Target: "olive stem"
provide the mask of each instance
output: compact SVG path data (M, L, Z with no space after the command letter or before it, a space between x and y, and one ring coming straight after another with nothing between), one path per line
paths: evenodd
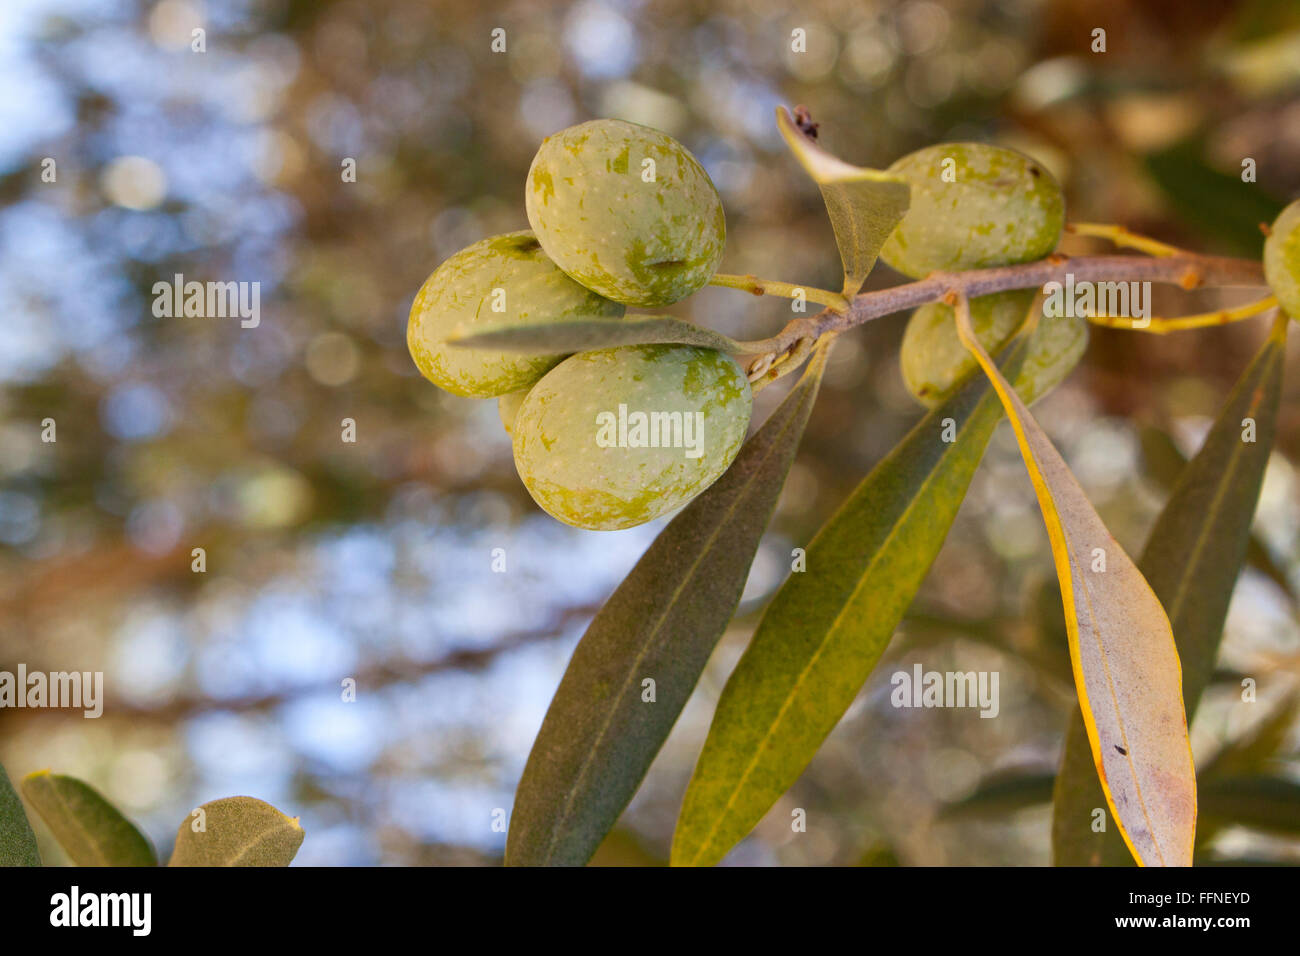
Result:
M849 308L849 301L841 294L815 287L759 278L753 275L739 275L715 274L709 281L709 285L720 287L738 289L756 295L772 294L793 299L801 297L836 310L844 311Z
M1125 316L1096 315L1087 317L1090 322L1106 327L1128 329L1157 334L1166 334L1174 331L1222 325L1254 317L1275 308L1278 303L1276 297L1269 296L1257 301L1233 308L1169 318L1157 317L1141 319Z
M1104 256L1072 257L1057 253L1039 261L961 272L934 272L919 281L855 295L847 312L829 308L812 316L799 316L788 323L777 335L747 345L767 353L786 353L804 338L814 341L827 333L844 331L872 320L937 301L956 291L971 298L1017 289L1040 288L1052 282L1064 283L1068 274L1076 285L1081 282L1151 282L1176 285L1188 290L1211 287L1266 288L1260 261L1185 253L1156 257L1114 255ZM799 362L785 361L770 368L776 379L796 369ZM773 364L766 354L755 361Z
M1066 233L1107 239L1117 246L1131 248L1146 252L1151 255L1160 257L1189 254L1186 251L1151 238L1132 232L1122 225L1097 223L1067 223L1065 229Z

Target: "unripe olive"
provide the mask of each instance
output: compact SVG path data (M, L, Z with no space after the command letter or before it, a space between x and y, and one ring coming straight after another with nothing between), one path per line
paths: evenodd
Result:
M1039 318L1037 327L1030 341L1026 355L1013 382L1018 393L1026 404L1032 404L1050 392L1078 365L1086 350L1089 338L1089 324L1086 319L1072 315L1049 315L1045 313Z
M498 397L498 414L507 434L512 434L514 422L520 407L529 390L521 389Z
M543 140L527 177L525 197L528 220L547 253L566 274L605 297L629 305L651 307L674 303L703 287L715 272L725 244L725 219L720 197L705 170L690 152L670 136L649 127L605 118L567 128Z
M1017 151L978 143L950 143L926 147L897 160L888 170L906 179L912 189L909 210L883 246L880 255L894 270L919 278L935 270L956 271L1035 260L1054 250L1064 227L1064 201L1060 187L1045 167Z
M409 316L407 335L409 352L423 375L438 386L460 396L487 398L529 386L565 357L448 346L446 339L454 333L466 333L477 327L538 324L577 319L619 319L626 308L594 293L568 277L548 258L532 232L523 231L486 238L451 256L430 275L415 297Z
M642 345L583 352L564 360L527 393L513 423L513 449L517 471L535 501L550 515L572 526L595 530L612 530L636 526L681 506L714 482L730 465L744 441L752 406L752 393L745 374L730 356L714 350L682 345Z
M958 337L953 309L941 303L932 303L917 309L909 321L900 351L900 364L907 388L925 407L940 405L958 383L977 367L977 362ZM1087 321L1076 317L1042 315L1015 380L1016 389L1027 404L1046 394L1070 372L1081 358L1088 340ZM971 320L976 336L987 352L996 353L1020 327L1037 293L1031 289L998 293L971 299Z
M1263 264L1267 283L1285 312L1292 318L1300 320L1300 199L1286 207L1274 222L1264 247Z
M955 384L967 375L978 364L957 335L953 308L941 303L931 303L917 309L908 321L900 349L900 365L905 383L914 396L924 404L931 407L941 402ZM977 338L987 351L995 353L1024 320L1036 293L1031 288L978 297L970 301L971 322Z

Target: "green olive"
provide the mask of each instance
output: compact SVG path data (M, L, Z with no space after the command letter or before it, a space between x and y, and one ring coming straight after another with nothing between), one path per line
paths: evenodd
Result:
M620 319L626 308L594 293L566 276L546 255L532 232L522 231L483 239L447 259L429 276L415 297L408 320L407 337L409 352L423 375L440 387L460 396L489 398L529 386L563 359L562 355L461 348L447 344L448 337L475 329L515 324L528 325L579 319Z
M1063 231L1065 210L1062 190L1048 171L1036 161L1016 151L979 143L950 143L926 147L898 160L888 170L907 180L912 191L909 210L881 249L881 258L900 273L919 278L937 270L958 271L1041 259L1055 248Z
M953 309L941 303L932 303L917 309L909 321L900 351L900 364L907 389L926 407L935 407L950 395L956 385L977 368L977 362L958 338ZM1042 315L1015 380L1016 389L1026 403L1031 403L1048 393L1076 366L1085 351L1088 339L1088 323L1083 319L1066 315ZM978 340L989 353L996 353L1020 327L1036 296L1036 290L1017 290L974 298L971 302L971 321Z
M507 434L512 434L514 422L520 407L529 390L521 389L498 397L498 414Z
M720 197L703 167L687 149L668 135L648 127L604 118L568 128L545 139L533 160L526 183L525 201L529 222L547 253L563 271L588 288L612 300L633 306L652 307L673 303L702 288L715 272L725 246L725 219Z
M1300 199L1286 207L1273 223L1264 247L1263 262L1266 280L1287 316L1300 320Z
M639 525L683 505L714 482L730 465L744 441L752 406L752 393L744 372L730 356L714 350L682 345L647 345L619 347L580 353L563 361L527 393L514 420L512 435L516 469L533 498L547 513L572 526L595 530L612 530Z

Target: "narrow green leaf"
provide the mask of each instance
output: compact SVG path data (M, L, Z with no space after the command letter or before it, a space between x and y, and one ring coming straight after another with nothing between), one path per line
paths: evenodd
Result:
M1274 435L1284 360L1286 325L1283 319L1235 386L1199 452L1187 466L1155 524L1138 566L1169 615L1182 667L1183 700L1189 725L1213 670L1229 602L1246 551L1251 524ZM1133 861L1112 818L1098 779L1081 715L1076 711L1069 726L1054 798L1053 844L1057 865L1129 865ZM1243 420L1255 421L1255 441L1243 441ZM1105 831L1093 832L1098 808L1105 814Z
M890 844L882 839L876 839L859 854L855 865L861 867L897 867L901 865L895 850Z
M1212 786L1227 778L1250 777L1267 770L1276 762L1290 735L1300 703L1300 695L1293 694L1248 732L1229 742L1200 770L1199 777L1203 786ZM1197 846L1210 844L1223 828L1237 821L1217 816L1212 816L1203 811L1197 834Z
M886 172L853 166L828 153L802 132L784 107L777 107L778 129L800 163L818 185L824 198L842 260L845 275L843 293L846 299L856 295L875 263L881 248L890 234L902 219L910 204L910 188L905 180Z
M1240 175L1219 168L1208 157L1211 151L1202 130L1189 137L1144 157L1146 170L1183 220L1201 232L1230 244L1234 253L1258 259L1261 254L1264 238L1259 228L1259 223L1272 223L1286 203L1243 180Z
M41 862L35 837L19 797L14 790L4 769L0 765L0 866L40 866Z
M1152 427L1144 427L1139 430L1144 473L1150 477L1167 493L1172 491L1187 462L1170 436L1162 430ZM1283 592L1294 611L1300 612L1300 600L1284 566L1275 559L1263 542L1262 536L1256 530L1252 530L1246 553L1246 564L1269 578Z
M1133 865L1133 860L1113 819L1100 783L1081 714L1073 714L1067 727L1061 765L1054 785L1052 837L1054 863L1059 866L1095 866L1103 864L1103 853L1106 865ZM1105 827L1100 833L1095 827Z
M236 796L206 803L187 816L180 826L169 865L175 867L286 867L292 861L304 839L304 833L297 818L290 818L268 803L252 797Z
M1300 694L1292 694L1249 731L1222 747L1200 771L1200 776L1204 778L1247 776L1256 773L1283 754L1300 705Z
M506 849L507 865L581 865L587 861L630 800L676 720L738 604L757 546L772 514L818 392L827 354L825 347L815 353L797 385L745 446L723 477L685 508L662 532L596 616L575 651L534 744L516 794ZM643 702L643 679L655 680L656 702Z
M1204 783L1201 790L1202 812L1218 821L1244 826L1278 835L1293 836L1300 835L1300 782L1282 777L1252 776L1219 780Z
M21 784L23 796L37 811L74 864L80 866L153 866L158 863L153 849L144 835L97 791L76 778L42 771L25 776Z
M1261 866L1270 867L1280 867L1297 866L1295 862L1285 859L1275 859L1264 857L1198 857L1195 864L1199 867L1226 867L1235 868Z
M805 572L790 575L767 608L752 641L726 685L684 801L674 838L673 865L709 865L717 862L750 831L803 770L863 686L938 553L1003 410L979 374L933 411L874 469L807 546ZM1011 360L1018 365L1024 353L1023 336L1014 340Z
M648 344L686 344L716 349L733 354L757 354L768 350L768 344L737 341L703 326L669 316L639 316L618 320L583 320L481 329L471 335L449 338L448 343L456 347L551 353L570 353L618 346Z
M1004 821L1014 812L1051 802L1055 777L1054 773L1027 773L1022 771L1012 774L998 774L984 781L968 796L942 808L937 817L946 820L989 820Z

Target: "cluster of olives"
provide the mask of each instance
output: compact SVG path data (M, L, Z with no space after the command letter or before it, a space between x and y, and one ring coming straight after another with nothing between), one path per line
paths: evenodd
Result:
M597 120L563 130L543 141L528 173L524 202L531 230L487 238L448 258L425 282L411 307L407 344L424 377L456 395L498 399L500 418L512 440L516 469L533 498L547 513L573 526L606 531L640 524L682 505L714 482L732 462L745 438L752 407L751 385L733 358L715 350L683 345L626 346L561 355L455 347L447 340L479 329L574 320L621 321L628 306L655 307L679 301L709 283L726 243L721 199L703 167L681 144L659 131L617 120ZM946 144L915 151L890 167L911 186L911 207L880 252L897 271L918 278L936 270L962 270L1038 259L1056 247L1064 225L1062 190L1044 168L1017 152L981 144ZM907 328L900 356L904 377L913 394L925 405L937 404L976 364L957 336L952 308L936 303L917 310ZM1036 332L1016 383L1028 402L1046 392L1075 365L1086 343L1086 322L1065 316L1045 318ZM994 352L1021 326L1034 296L1032 289L985 296L972 301L973 324L982 344Z
M881 256L893 269L918 279L936 270L959 271L1038 260L1054 250L1064 229L1065 213L1062 191L1050 173L1032 159L1016 151L978 143L947 143L923 148L896 161L889 170L910 183L910 209L881 249ZM909 320L899 354L905 385L922 404L933 408L977 365L959 339L952 307L936 302L919 308ZM1087 321L1072 315L1042 317L1016 381L1022 399L1030 403L1050 390L1076 365L1087 345ZM1023 323L1037 295L1033 289L996 293L971 300L972 327L984 349L995 353Z
M617 120L597 120L566 129L544 140L528 172L525 199L530 230L487 238L450 257L424 282L411 308L407 339L411 354L424 377L456 395L498 399L501 421L511 436L517 471L536 502L556 519L584 529L609 530L635 526L682 505L717 480L738 453L748 428L753 396L745 373L730 356L713 350L683 345L625 346L561 356L452 347L447 339L476 329L585 319L619 321L628 306L651 307L673 303L701 289L714 274L725 244L725 220L719 194L702 166L679 142L656 130Z

